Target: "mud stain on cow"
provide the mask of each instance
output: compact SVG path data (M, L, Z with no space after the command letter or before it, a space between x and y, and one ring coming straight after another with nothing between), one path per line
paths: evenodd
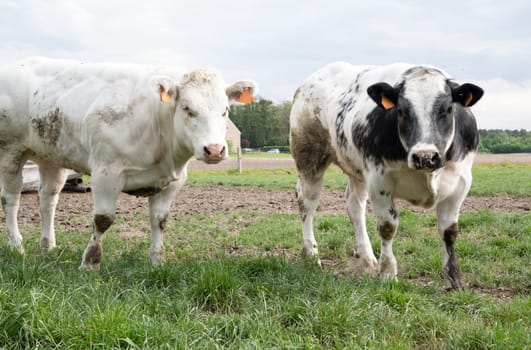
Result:
M378 226L378 230L382 240L388 241L392 239L394 235L395 230L395 226L392 224L388 222L384 222L383 224Z
M31 120L31 124L44 144L49 145L55 145L58 141L61 134L62 129L63 125L63 119L60 112L59 108L56 108L43 116L34 118Z
M112 125L118 121L122 120L123 119L128 115L127 111L118 111L112 108L108 107L98 111L97 113L102 121L109 125Z
M333 149L331 145L329 132L324 128L319 120L314 118L305 118L299 128L291 131L291 149L297 168L302 175L306 177L313 178L325 170L333 160Z
M159 221L159 227L162 232L165 229L167 221L168 216L167 214L163 216Z
M114 215L104 214L96 214L94 217L94 224L96 229L98 233L103 233L110 227L114 220Z

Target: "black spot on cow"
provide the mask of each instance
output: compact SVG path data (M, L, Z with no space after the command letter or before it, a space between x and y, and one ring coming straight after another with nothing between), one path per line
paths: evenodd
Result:
M453 142L446 153L446 161L458 161L467 156L470 152L474 152L477 150L479 143L479 134L475 118L469 110L455 103L454 105L456 109L455 114L455 134Z
M393 219L394 220L396 220L398 216L396 209L393 207L389 208L389 213Z
M366 158L371 159L377 164L383 164L383 160L404 161L407 159L407 153L404 149L400 141L398 131L398 117L396 109L386 110L380 107L376 107L366 116L366 124L361 121L353 124L352 131L352 138L357 148L360 149Z
M456 223L454 223L444 231L444 237L443 237L449 258L447 264L443 268L443 275L448 279L453 290L458 289L462 289L463 287L461 280L461 275L456 256L454 247L458 232L458 228Z
M57 143L62 131L63 121L59 108L57 108L40 117L36 117L31 120L31 124L44 144L50 145L54 145Z
M339 103L339 111L335 121L336 137L338 141L338 145L343 148L346 148L347 140L345 135L344 124L345 119L348 114L353 108L356 102L356 97L352 93L352 89L351 87L340 96Z

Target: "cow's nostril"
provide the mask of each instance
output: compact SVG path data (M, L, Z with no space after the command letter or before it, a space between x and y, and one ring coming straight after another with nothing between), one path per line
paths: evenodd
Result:
M420 157L416 154L413 154L412 157L412 161L413 159L414 164L419 165L420 165L421 161Z
M432 161L436 161L440 160L440 154L438 152L434 152L432 155L431 161L432 159Z
M225 153L225 146L223 146L220 152L220 156L221 154L223 156Z
M205 146L204 148L204 152L208 155L212 154L211 153L209 149L207 149L209 148Z

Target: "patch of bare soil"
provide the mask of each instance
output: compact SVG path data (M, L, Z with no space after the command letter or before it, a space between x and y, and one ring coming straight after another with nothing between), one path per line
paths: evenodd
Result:
M298 214L298 207L294 190L270 190L253 187L235 187L219 185L205 187L195 186L186 186L177 196L172 206L171 210L175 218L184 215L223 213L228 213L236 211L244 211L260 213L275 213ZM62 193L56 212L56 224L65 225L68 229L84 231L90 227L91 223L92 201L91 193ZM529 213L531 209L531 196L499 195L495 196L468 196L460 212L473 212L486 209L498 212ZM117 208L117 217L126 221L120 230L136 232L133 228L128 227L127 221L139 212L148 215L148 204L146 198L130 196L123 193L118 199ZM346 214L344 191L323 189L318 213L333 214ZM26 193L21 196L21 204L19 212L19 222L21 226L28 225L35 225L39 223L38 199L36 193ZM428 213L434 211L413 206L403 201L397 201L397 208L406 208L419 213ZM5 222L5 213L0 210L0 222ZM149 231L149 222L146 222L146 231ZM368 211L372 210L369 202Z

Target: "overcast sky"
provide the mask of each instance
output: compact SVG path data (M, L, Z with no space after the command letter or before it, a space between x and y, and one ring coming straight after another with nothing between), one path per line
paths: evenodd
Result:
M485 97L473 108L480 128L531 129L531 0L460 0L432 1L423 0L335 1L244 0L213 1L58 0L0 0L0 64L35 55L95 61L119 61L171 65L186 69L204 66L214 67L222 72L227 82L248 77L260 83L260 96L278 102L291 99L296 88L308 75L328 63L340 60L358 64L383 64L395 62L426 63L443 68L459 82L472 82L484 87Z

